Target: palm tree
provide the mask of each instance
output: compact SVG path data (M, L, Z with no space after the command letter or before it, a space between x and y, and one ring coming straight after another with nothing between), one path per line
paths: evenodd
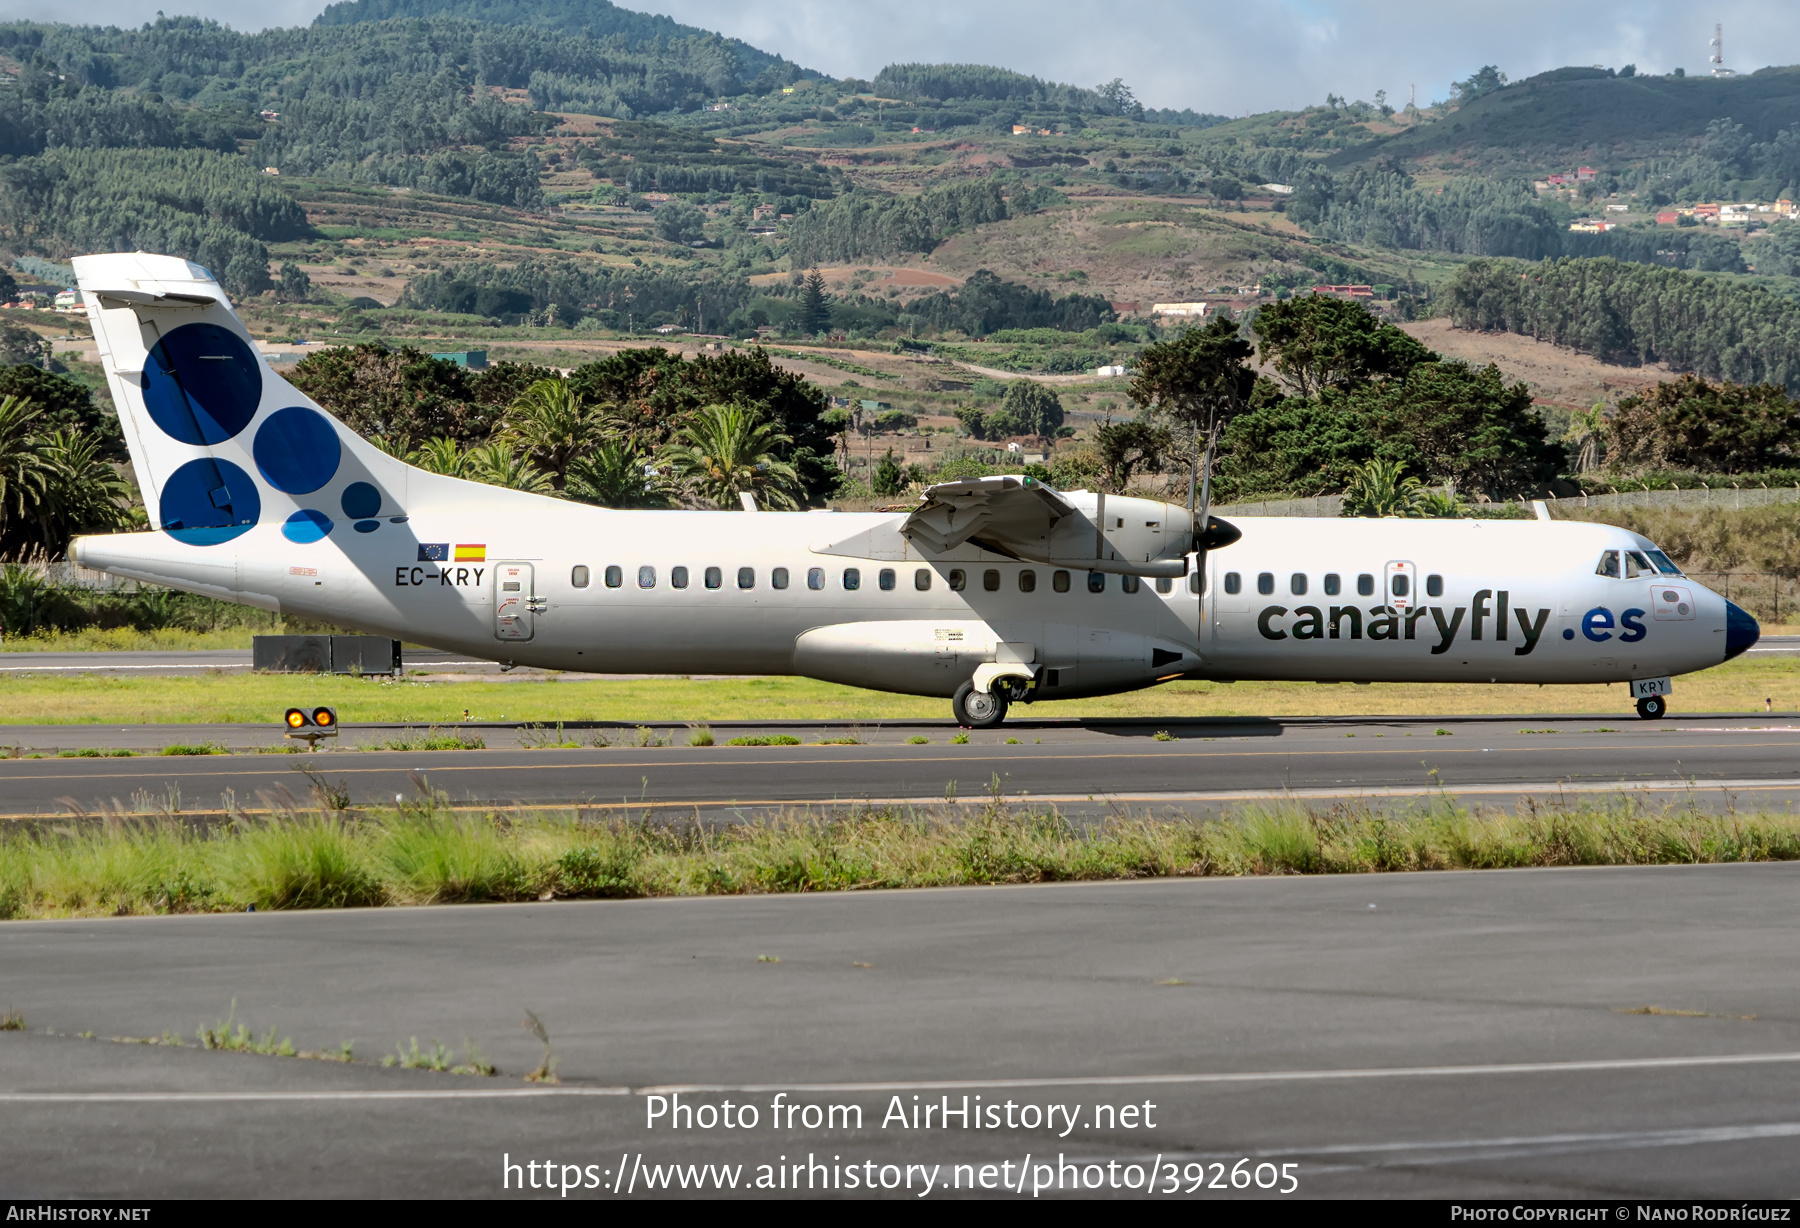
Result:
M1589 472L1600 467L1600 447L1606 423L1606 403L1597 401L1589 410L1572 412L1568 429L1565 433L1564 441L1577 447L1576 468L1577 473Z
M1413 506L1411 515L1421 518L1437 518L1452 519L1462 517L1470 506L1457 489L1453 480L1441 490L1424 491Z
M5 534L11 522L29 519L31 511L44 496L52 479L52 471L44 455L43 441L34 428L43 411L31 401L15 396L0 397L0 536Z
M565 379L546 379L533 382L508 410L494 438L515 443L548 478L555 489L563 489L570 464L597 443L603 428L599 416L581 402Z
M1354 473L1345 489L1342 515L1368 517L1402 517L1415 515L1423 493L1419 479L1404 475L1404 464L1375 458Z
M626 440L616 439L604 444L586 456L577 458L570 464L564 493L575 500L611 508L637 508L668 507L672 501L658 478L646 470L654 470L648 458Z
M110 464L99 456L101 441L95 436L57 430L41 438L40 454L49 476L34 514L46 546L59 554L72 536L84 532L121 530L131 520L127 508L131 487Z
M552 487L549 477L533 465L529 457L516 450L511 442L493 442L470 450L467 455L468 467L466 476L487 484L534 493L549 493Z
M678 432L677 440L665 450L658 464L666 464L693 494L719 507L731 507L744 492L752 493L763 506L798 509L801 482L794 465L776 458L775 449L792 441L771 422L762 420L755 408L739 404L707 406L699 411L693 421Z
M426 471L452 477L471 478L471 452L462 449L457 440L446 435L433 438L404 458L411 464Z

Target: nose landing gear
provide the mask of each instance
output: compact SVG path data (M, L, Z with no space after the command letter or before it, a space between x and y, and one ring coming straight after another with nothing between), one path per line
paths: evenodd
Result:
M1636 705L1639 716L1643 719L1650 720L1659 719L1666 715L1667 701L1664 696L1648 696L1638 700Z
M989 692L975 692L972 682L965 682L957 691L952 701L954 717L960 725L975 729L988 729L998 726L1004 720L1008 706L1008 699L1000 687L995 687Z

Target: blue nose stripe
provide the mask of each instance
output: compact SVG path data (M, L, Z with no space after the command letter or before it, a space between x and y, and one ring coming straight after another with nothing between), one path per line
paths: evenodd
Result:
M1727 602L1725 660L1733 659L1752 647L1760 637L1760 626L1754 618L1734 603Z

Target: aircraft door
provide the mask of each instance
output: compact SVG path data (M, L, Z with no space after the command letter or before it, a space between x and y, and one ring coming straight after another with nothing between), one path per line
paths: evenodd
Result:
M533 595L534 569L530 563L501 563L495 565L493 588L494 600L494 634L498 641L530 641L534 635L535 614L542 607L542 601Z
M1418 598L1416 566L1409 561L1389 561L1385 567L1385 583L1384 590L1387 604L1398 612L1403 614L1413 609Z

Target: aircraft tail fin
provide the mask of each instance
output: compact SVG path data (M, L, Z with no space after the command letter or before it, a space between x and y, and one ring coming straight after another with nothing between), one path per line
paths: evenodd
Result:
M318 541L342 521L372 529L379 519L405 516L411 468L362 439L268 367L216 279L207 269L177 257L137 252L76 257L74 267L152 526L194 546L212 546L231 540L260 523L278 523L292 542Z

